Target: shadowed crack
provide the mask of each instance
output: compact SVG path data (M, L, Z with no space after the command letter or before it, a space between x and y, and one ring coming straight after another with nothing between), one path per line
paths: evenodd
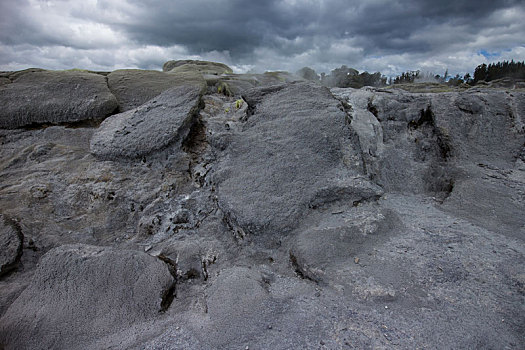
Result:
M408 127L412 129L417 129L425 124L427 124L433 128L435 128L434 119L434 117L430 106L428 106L427 109L421 109L420 114L420 118L414 121L412 121L408 123Z
M204 102L201 96L199 104L198 110L194 121L190 128L189 132L182 143L182 150L189 155L190 159L188 170L191 179L197 183L200 187L204 186L206 173L202 173L202 171L197 170L197 167L202 164L203 160L202 157L209 145L206 135L206 125L201 116L200 112L204 107Z
M441 157L445 162L449 158L451 153L451 149L449 144L446 140L446 138L435 124L435 117L430 105L425 109L421 109L420 113L420 117L418 120L412 121L408 123L408 128L414 130L426 125L432 129L432 133L436 136L437 143Z
M176 262L162 254L157 256L157 258L166 264L170 273L173 277L173 282L164 292L162 296L161 305L159 312L164 312L168 310L176 296L177 275L176 270L177 272L177 267Z
M89 119L73 122L69 122L51 123L47 122L43 123L34 123L27 125L25 125L18 128L20 129L29 131L34 130L39 130L44 129L55 126L59 126L71 129L87 128L91 128L95 129L99 127L102 122L107 118L118 113L118 108L109 114L103 117L95 119Z
M376 118L377 119L379 120L378 117L379 112L378 111L376 107L376 106L373 105L373 99L370 99L368 103L367 110L373 114Z
M0 278L9 273L15 270L18 266L23 253L23 247L24 237L20 225L14 220L5 216L6 215L0 215L1 225L3 225L16 236L15 238L11 236L10 243L2 246L2 247L7 249L7 252L3 252L1 253L5 254L11 251L14 255L7 255L11 257L11 258L4 260L0 261L3 265L0 266ZM1 243L6 243L3 238ZM19 240L16 242L16 238Z
M319 280L307 272L299 263L296 256L291 252L289 254L290 261L293 269L297 276L303 279L311 281L317 284L319 284Z
M243 240L246 236L247 235L244 229L239 226L231 216L232 215L228 212L223 210L224 215L223 216L223 221L231 232L233 233L234 238L238 241L239 241Z

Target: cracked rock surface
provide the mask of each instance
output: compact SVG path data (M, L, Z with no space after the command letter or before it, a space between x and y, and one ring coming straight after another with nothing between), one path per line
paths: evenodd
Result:
M444 349L521 349L525 347L525 133L525 95L524 91L485 88L449 93L411 93L395 89L328 89L293 78L280 80L281 75L235 75L221 64L190 61L170 61L165 72L119 70L108 75L122 113L110 115L98 111L95 119L106 119L100 124L68 125L51 119L39 127L21 128L14 113L0 131L0 215L0 236L6 248L0 256L10 267L0 277L0 348L9 349L246 349ZM39 70L9 73L2 89Z
M150 70L125 69L113 71L108 75L108 87L115 96L119 104L119 111L124 112L138 107L167 90L173 87L183 85L188 85L205 86L205 80L201 75L196 73L183 75L177 74L172 74Z
M100 126L91 139L91 152L99 157L116 159L121 158L137 158L165 148L171 143L181 143L189 131L196 113L199 106L201 88L198 86L184 85L179 87L174 87L136 108L107 118Z

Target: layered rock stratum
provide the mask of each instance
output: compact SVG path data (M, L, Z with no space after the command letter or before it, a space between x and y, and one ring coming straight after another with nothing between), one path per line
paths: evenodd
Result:
M525 345L525 90L483 87L441 93L409 92L396 88L328 89L284 72L236 75L224 64L198 61L169 61L161 71L121 70L111 72L26 70L0 73L0 246L0 348L7 349L441 349L523 349Z

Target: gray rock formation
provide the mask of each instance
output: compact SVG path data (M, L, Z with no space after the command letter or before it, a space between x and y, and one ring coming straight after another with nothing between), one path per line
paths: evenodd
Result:
M16 268L0 277L0 344L6 349L80 348L181 349L318 349L367 348L390 349L422 348L515 349L525 348L525 218L525 93L518 89L474 89L445 93L413 92L395 89L329 89L306 82L294 82L284 73L238 75L209 71L192 62L169 63L169 72L114 71L120 91L113 90L119 99L131 105L160 92L144 104L106 119L97 127L57 125L50 127L0 130L0 212L14 220L24 239L17 241ZM27 71L0 75L10 81L1 90L37 72ZM189 83L166 89L172 82L164 76L173 75ZM4 225L0 231L3 239L12 227ZM206 92L194 79L208 82Z
M0 321L0 341L12 348L22 349L37 348L81 348L98 337L155 317L168 306L174 286L174 280L166 264L146 254L127 250L115 250L110 248L82 245L65 245L52 250L42 257L31 283L5 313Z
M292 230L300 217L310 209L322 207L328 203L340 201L357 202L377 197L381 194L381 189L362 176L360 157L353 146L356 141L347 125L341 103L333 97L327 89L305 83L297 83L247 91L244 97L248 105L248 119L235 128L239 132L232 132L226 150L219 149L228 156L220 155L213 181L217 186L219 207L225 212L231 225L239 229L241 235L248 233L258 234L262 233L283 234Z
M22 75L12 74L13 83L0 86L0 103L2 107L0 114L0 128L6 128L10 129L37 124L51 124L70 123L94 120L102 120L117 108L117 101L108 88L104 76L87 72L73 71L29 71Z
M20 228L13 222L0 214L0 277L15 268L19 261L22 253L22 247L23 237Z
M138 158L162 149L173 143L181 143L190 130L198 111L202 88L198 86L185 85L170 89L141 106L129 111L115 115L105 120L93 136L91 142L91 152L99 157L115 159L120 158Z
M148 71L132 69L117 70L108 74L108 85L112 93L116 96L119 106L119 111L122 112L136 108L165 91L175 86L188 85L192 84L198 86L204 86L205 82L201 74L197 71L184 74L172 74L156 71Z
M520 214L525 208L523 201L516 197L501 194L512 192L519 187L515 181L522 182L521 164L522 159L520 155L525 139L525 130L522 117L525 106L522 93L511 93L503 91L476 90L460 93L426 94L408 94L398 91L389 93L358 90L334 89L335 94L348 101L353 107L353 125L359 136L361 147L367 151L363 152L369 176L386 190L416 193L426 193L441 199L449 197L443 207L458 213L463 211L469 218L475 216L491 229L496 229L495 222L501 231L520 236L524 227ZM511 179L493 182L494 173L509 172Z

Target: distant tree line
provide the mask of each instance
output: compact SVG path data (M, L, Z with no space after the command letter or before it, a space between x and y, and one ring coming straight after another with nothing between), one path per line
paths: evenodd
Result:
M510 78L518 80L525 80L525 62L516 62L512 60L494 63L488 65L484 63L476 67L473 78L469 72L462 76L459 74L453 77L449 77L447 70L443 76L438 75L434 75L431 73L423 74L419 71L407 71L396 77L389 79L389 84L404 84L418 82L427 82L431 81L439 83L446 84L453 86L457 86L464 84L474 85L481 81L487 82L503 78Z
M476 67L474 73L473 82L474 84L481 80L488 82L490 81L507 77L521 80L525 79L525 62L514 62L512 59L510 62L506 61L489 64L488 66L484 63Z
M398 76L393 79L391 78L389 82L394 84L415 83L416 79L420 78L420 71L418 70L416 71L409 71L405 72Z
M328 76L324 73L318 74L311 67L305 67L296 72L297 75L307 80L314 81L328 87L355 88L360 88L364 86L372 86L377 87L395 84L409 84L417 82L433 82L455 86L463 84L474 85L480 81L486 82L507 77L519 80L525 80L525 62L515 62L512 60L489 64L488 67L485 63L476 67L473 78L468 72L463 76L457 74L453 77L448 76L448 69L442 76L431 73L422 73L420 70L404 72L398 76L389 79L379 72L371 73L365 71L361 73L357 70L344 65L331 71Z

